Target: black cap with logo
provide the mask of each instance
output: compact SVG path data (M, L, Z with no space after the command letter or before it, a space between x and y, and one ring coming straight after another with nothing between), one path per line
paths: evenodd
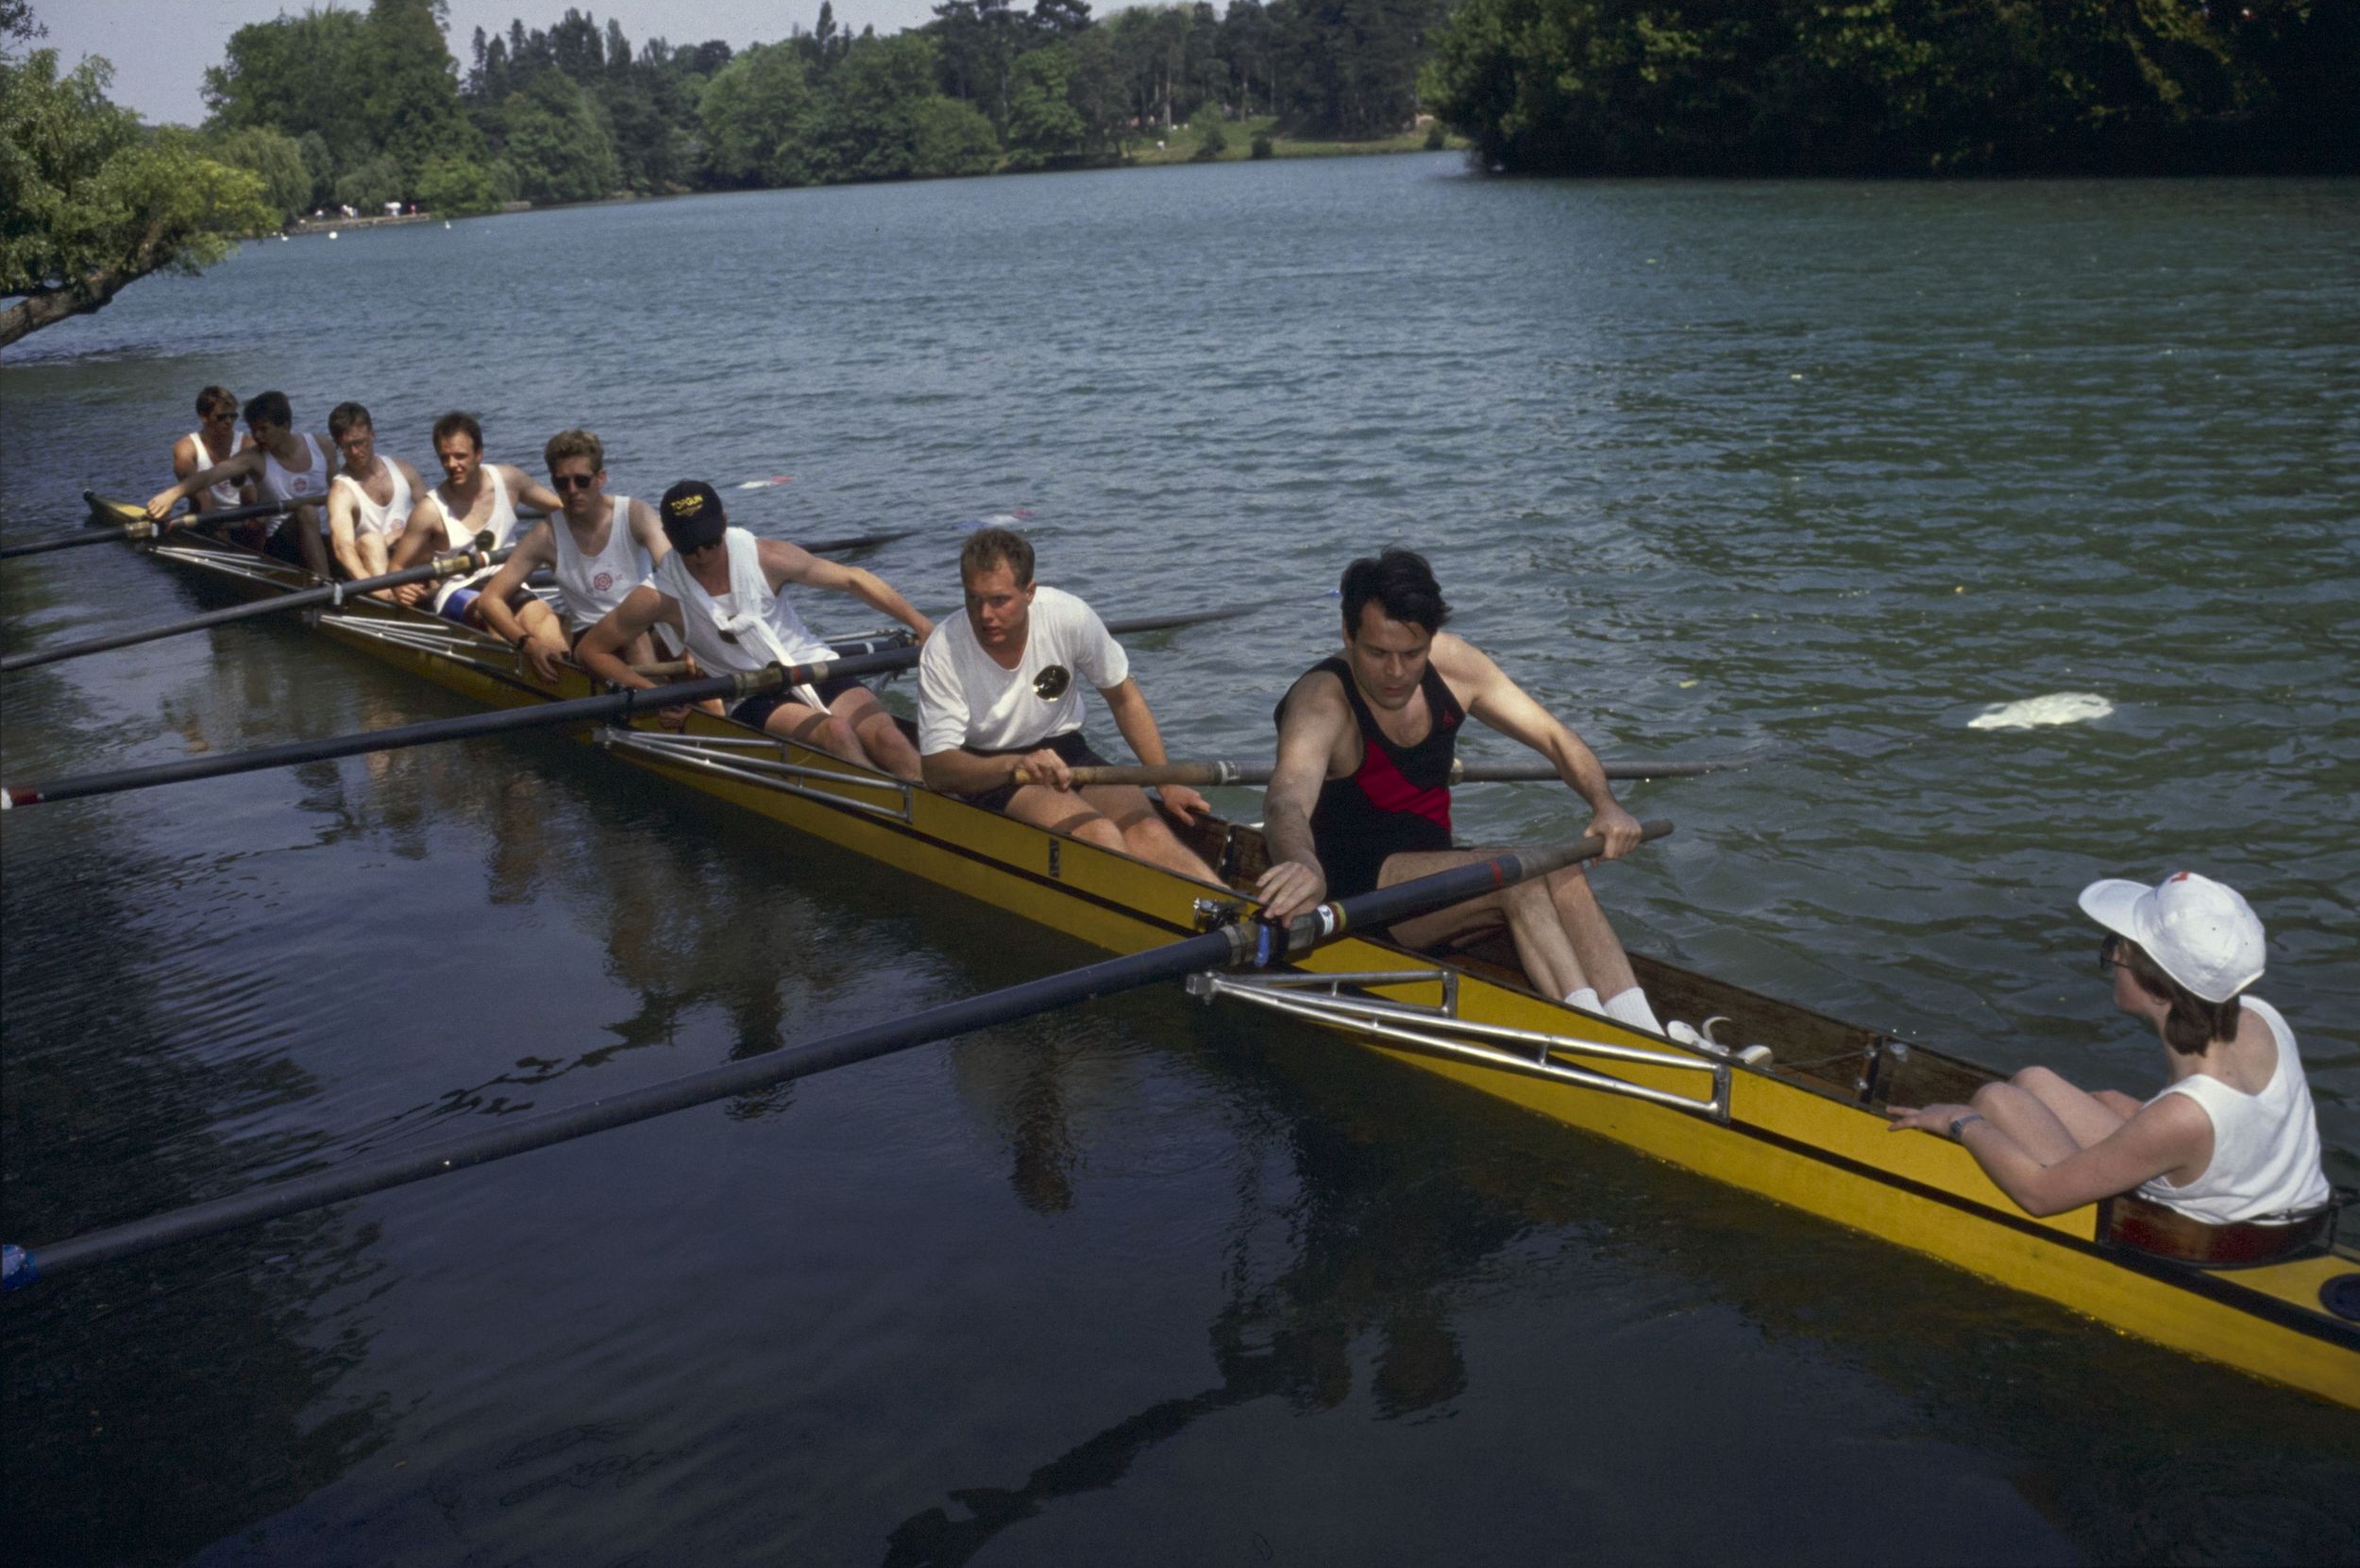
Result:
M694 550L720 541L728 522L721 499L711 484L699 479L677 482L665 493L659 510L663 528L673 548L682 551Z

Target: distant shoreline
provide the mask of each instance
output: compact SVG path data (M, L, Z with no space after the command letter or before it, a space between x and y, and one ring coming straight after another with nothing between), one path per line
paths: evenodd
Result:
M1235 132L1223 125L1224 146L1209 158L1200 154L1204 138L1193 126L1183 126L1117 160L1093 162L1062 162L1033 169L996 169L987 174L938 177L969 181L1011 177L1211 163L1379 156L1439 151L1469 152L1472 142L1450 135L1440 149L1426 145L1424 127L1385 138L1356 142L1271 137L1272 151L1263 159L1255 159L1252 143L1268 129L1255 129L1256 122L1241 122ZM624 193L582 202L509 202L490 211L465 214L469 218L597 207L699 195L749 194L762 190L814 190L863 184L908 184L919 181L903 179L788 186L676 190L658 194ZM455 216L424 210L410 214L300 217L279 231L282 237L335 235L345 231L460 220Z

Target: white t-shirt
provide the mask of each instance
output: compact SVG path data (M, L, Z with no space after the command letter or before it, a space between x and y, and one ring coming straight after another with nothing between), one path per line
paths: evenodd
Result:
M1003 668L981 648L965 613L947 618L924 645L919 663L919 750L928 756L966 747L1001 751L1032 747L1082 727L1086 711L1084 687L1111 688L1128 678L1127 656L1087 603L1053 586L1038 586L1029 611L1026 648L1016 668Z

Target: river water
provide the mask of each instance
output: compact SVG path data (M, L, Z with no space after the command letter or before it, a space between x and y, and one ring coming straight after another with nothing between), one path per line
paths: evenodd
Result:
M1271 599L1252 619L1139 640L1134 662L1177 755L1266 755L1273 699L1334 640L1333 581L1350 555L1398 541L1432 556L1465 632L1610 756L1766 753L1751 770L1626 791L1680 831L1598 881L1630 945L1980 1058L2144 1090L2162 1078L2156 1043L2111 1010L2073 895L2091 877L2199 868L2246 890L2270 927L2269 995L2301 1034L2334 1180L2360 1181L2360 187L2351 183L1624 184L1484 182L1438 156L700 197L258 244L198 279L157 279L16 349L0 374L0 538L73 526L81 489L146 494L201 384L286 389L311 430L346 396L372 406L383 448L430 467L427 426L452 405L481 413L495 457L526 464L562 425L599 430L616 491L793 474L737 505L757 531L806 536L917 526L868 563L927 607L952 607L962 523L1020 510L1052 581L1119 615ZM2360 1558L2360 1422L1291 1029L1146 993L37 1288L4 1312L8 1533L43 1563L2324 1560ZM1057 969L1092 953L544 738L410 752L13 814L0 840L7 1237L46 1240ZM6 678L2 767L17 782L464 711L457 700L283 628L244 627ZM157 567L105 548L10 564L0 578L7 648L183 613L195 599ZM1468 791L1461 830L1486 839L1562 837L1583 815L1555 787ZM1989 706L2076 692L2105 699L2106 717L2026 730L1969 728ZM874 622L850 601L805 605L824 631Z

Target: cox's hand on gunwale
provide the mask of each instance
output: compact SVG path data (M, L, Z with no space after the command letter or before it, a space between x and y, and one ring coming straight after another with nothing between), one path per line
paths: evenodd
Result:
M1610 804L1595 815L1585 831L1587 835L1601 837L1605 846L1599 858L1611 861L1630 851L1641 840L1641 823L1618 804Z
M1326 898L1326 885L1322 869L1290 860L1274 863L1258 880L1255 890L1264 904L1260 918L1283 923L1297 915L1317 908Z
M1970 1106L1952 1104L1941 1104L1920 1108L1888 1104L1886 1113L1890 1119L1888 1131L1920 1130L1941 1138L1948 1138L1950 1125L1960 1119L1975 1115Z

